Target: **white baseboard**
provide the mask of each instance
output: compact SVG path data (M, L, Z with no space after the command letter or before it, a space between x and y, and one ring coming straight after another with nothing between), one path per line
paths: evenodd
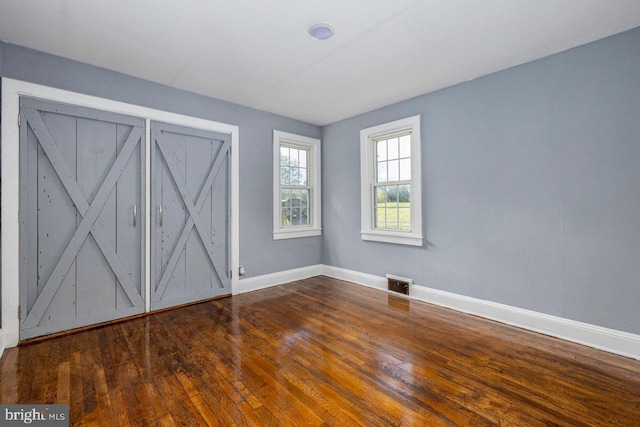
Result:
M640 335L615 330L515 307L434 289L419 285L412 285L410 289L410 298L453 309L458 311L475 315L525 329L541 333L635 359L640 360ZM324 275L331 277L382 290L387 291L387 280L383 277L377 276L325 265L322 270Z
M236 288L232 290L233 295L235 295L262 289L312 277L322 275L323 267L321 264L312 266L293 269L239 280Z
M377 289L387 291L387 280L386 278L369 274L332 266L323 265L322 274L326 276L342 280Z

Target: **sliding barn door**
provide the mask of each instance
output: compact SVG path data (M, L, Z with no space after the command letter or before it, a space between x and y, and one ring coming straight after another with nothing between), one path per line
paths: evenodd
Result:
M145 120L86 108L26 98L20 98L20 297L21 339L61 331L144 312L145 304L141 285L143 276L142 240L144 207L141 192L143 185L142 166Z
M152 270L151 309L158 309L226 294L230 294L230 251L229 212L230 135L216 133L161 123L151 122L152 168Z

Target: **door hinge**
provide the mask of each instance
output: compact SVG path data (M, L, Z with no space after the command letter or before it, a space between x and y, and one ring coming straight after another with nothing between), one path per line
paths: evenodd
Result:
M18 305L18 318L20 321L21 317L21 305Z
M18 125L20 128L21 124L21 114L19 111L18 116Z

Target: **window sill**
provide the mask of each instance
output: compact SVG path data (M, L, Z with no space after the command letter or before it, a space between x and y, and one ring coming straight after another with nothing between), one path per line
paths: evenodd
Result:
M374 231L362 231L361 236L362 240L369 241L373 241L414 246L423 246L423 237L414 234L390 232Z
M278 240L307 237L320 236L322 232L322 228L312 228L308 229L299 230L301 229L287 230L281 230L277 232L273 232L273 240Z

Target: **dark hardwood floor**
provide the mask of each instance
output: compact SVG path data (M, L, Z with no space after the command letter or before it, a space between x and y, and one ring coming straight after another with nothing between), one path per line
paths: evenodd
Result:
M435 426L439 425L572 426L640 426L640 362L337 280L319 277L265 290L207 302L7 350L0 362L0 399L2 403L69 403L72 425L290 425L377 426L396 425Z

